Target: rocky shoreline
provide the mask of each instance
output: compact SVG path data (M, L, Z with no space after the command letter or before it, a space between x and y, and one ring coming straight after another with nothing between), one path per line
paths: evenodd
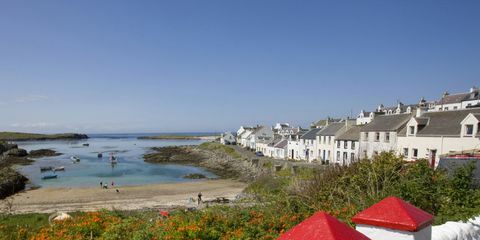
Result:
M152 163L172 163L190 165L206 168L221 178L230 179L234 179L245 182L249 182L261 175L271 173L271 168L264 168L262 163L258 162L254 163L246 158L238 157L218 149L214 150L200 146L187 146L165 147L158 147L152 148L152 153L144 154L144 161ZM210 144L220 144L218 143L207 143Z
M29 154L25 149L18 148L17 144L6 143L4 142L0 142L0 199L3 199L9 196L25 189L25 185L29 180L24 176L11 167L17 165L28 165L35 161L30 158L48 157L62 155L53 150L47 149L32 150Z

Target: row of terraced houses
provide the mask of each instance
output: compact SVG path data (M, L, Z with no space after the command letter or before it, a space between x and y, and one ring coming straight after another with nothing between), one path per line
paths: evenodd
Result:
M433 166L437 164L440 155L456 152L472 151L480 147L479 133L480 119L480 89L473 87L468 92L455 94L444 93L438 101L428 101L423 98L416 104L407 104L400 103L392 107L379 106L372 111L363 111L354 119L349 118L339 119L329 118L312 123L309 129L294 127L287 123L279 123L274 126L241 126L236 133L224 133L221 139L224 144L237 144L250 149L261 152L267 156L279 159L291 159L300 161L317 162L321 164L333 164L346 165L361 158L371 158L381 152L392 151L402 156L407 160L415 160L421 158L428 159Z

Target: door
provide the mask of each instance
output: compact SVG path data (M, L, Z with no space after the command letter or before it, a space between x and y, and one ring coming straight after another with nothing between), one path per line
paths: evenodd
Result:
M437 150L431 150L430 152L430 156L431 160L430 165L432 168L435 168L436 160L436 154Z

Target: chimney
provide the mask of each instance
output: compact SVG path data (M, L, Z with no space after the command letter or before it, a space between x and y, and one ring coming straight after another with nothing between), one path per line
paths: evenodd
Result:
M470 88L470 93L472 93L478 90L476 86L474 86Z
M362 233L373 240L389 240L393 239L398 240L432 240L432 230L433 216L426 212L396 197L388 197L354 216L352 220L356 225L356 230Z
M416 116L414 117L420 117L426 112L427 112L426 108L424 107L418 107L416 110Z
M448 91L446 91L443 93L443 97L445 97L449 95Z

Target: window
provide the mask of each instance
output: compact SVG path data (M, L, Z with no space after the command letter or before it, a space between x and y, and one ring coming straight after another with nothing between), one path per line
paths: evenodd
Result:
M409 155L409 149L407 148L403 148L403 153L404 157L408 157Z
M348 157L347 152L344 152L343 155L343 160L345 164L345 161L347 161L347 155Z
M385 133L385 142L390 142L390 133Z
M337 148L340 148L340 141L337 141Z
M337 151L337 159L335 160L339 161L340 157L340 151Z
M353 141L351 141L351 149L354 150L355 148L355 142Z
M459 108L456 106L453 107L454 111L455 110Z
M351 153L350 160L351 161L353 162L355 159L355 154L353 153Z
M413 152L413 158L417 158L418 156L418 149L415 149L414 147Z
M348 147L348 141L344 141L344 149L347 149Z
M446 111L450 108L447 107L445 107L444 110Z
M375 135L375 141L377 141L377 143L380 139L380 133L376 132Z
M332 143L331 142L331 138L332 137L328 136L328 144Z
M364 141L368 141L368 132L365 132L364 135Z
M410 135L414 135L415 133L415 126L410 126L409 129L409 133Z
M473 134L473 125L467 124L469 125L465 125L465 135L470 136L474 135Z

